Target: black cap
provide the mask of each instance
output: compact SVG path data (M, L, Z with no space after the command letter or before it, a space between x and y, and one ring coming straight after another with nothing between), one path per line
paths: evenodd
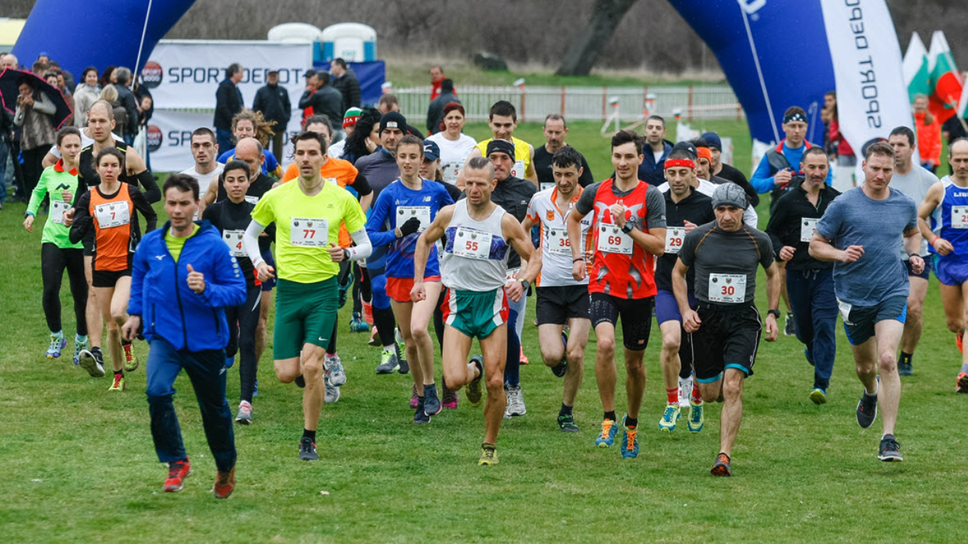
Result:
M515 158L515 149L513 144L507 140L493 139L488 144L486 148L486 155L489 156L495 152L506 153L513 161Z
M380 124L380 134L387 128L395 128L400 130L405 133L407 133L407 127L408 127L406 118L400 112L388 112L381 117Z

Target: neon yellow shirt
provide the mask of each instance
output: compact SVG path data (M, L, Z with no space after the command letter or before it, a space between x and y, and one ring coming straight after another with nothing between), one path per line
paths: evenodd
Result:
M323 183L320 193L311 197L302 192L299 182L283 184L265 193L252 212L252 218L261 225L276 224L276 247L277 277L299 283L318 283L339 274L339 264L332 261L326 248L331 244L339 245L339 223L345 223L348 232L352 233L364 229L366 220L359 203L348 191L333 183Z
M531 163L531 145L523 140L511 136L515 151L514 161L521 171L519 172L515 171L511 172L513 176L521 179L525 179L526 173ZM486 147L494 138L489 138L478 143L476 146L480 151L482 156L487 157Z
M195 235L199 231L199 226L193 223L192 228L193 226L192 232L188 237L180 238L172 236L170 228L165 234L165 243L175 262L177 263L183 248L187 239Z

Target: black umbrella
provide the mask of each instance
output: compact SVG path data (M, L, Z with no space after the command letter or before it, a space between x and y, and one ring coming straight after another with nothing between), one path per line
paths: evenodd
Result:
M4 108L12 113L16 112L17 98L19 94L19 83L23 77L29 78L36 93L42 93L55 105L56 110L52 117L52 124L55 130L59 130L62 126L73 113L71 106L65 100L59 89L49 84L42 78L31 72L7 68L0 75L0 99Z

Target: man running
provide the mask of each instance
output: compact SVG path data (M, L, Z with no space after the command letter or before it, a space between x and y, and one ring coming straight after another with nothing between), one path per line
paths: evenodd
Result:
M208 224L197 225L192 220L198 208L199 189L193 177L173 173L164 184L165 208L169 221L160 230L147 234L134 256L131 283L132 295L127 303L128 317L122 328L124 337L131 342L141 333L150 345L147 367L147 390L152 434L159 461L168 464L169 474L163 486L164 492L177 492L183 488L183 481L191 472L173 403L174 382L183 368L190 378L200 407L204 428L218 470L212 492L216 498L226 498L234 491L236 455L230 409L225 394L224 349L230 338L224 308L236 306L245 301L245 280L234 257L230 254L216 229Z
M507 353L508 309L507 299L519 299L525 295L526 283L536 278L541 262L531 257L533 248L529 237L514 217L492 202L490 194L497 184L492 163L482 156L469 159L463 172L466 198L440 210L432 224L418 238L414 259L414 285L411 293L414 303L428 299L424 280L427 260L435 242L446 237L440 259L441 280L448 290L445 306L445 328L442 361L446 383L456 391L468 384L467 398L471 405L478 406L482 400L481 381L486 377L485 434L479 465L497 465L496 443L507 400L504 389L504 365ZM514 248L529 265L516 280L507 281L509 248ZM475 358L466 363L474 337L478 339L484 358Z
M898 362L898 372L900 376L908 376L913 374L913 355L921 336L923 325L923 307L927 292L930 268L928 241L934 237L923 237L920 254L925 263L925 269L915 275L906 253L901 254L907 269L910 286L910 291L907 302L907 315L900 345L900 356ZM909 127L901 126L891 131L888 142L895 150L895 170L889 185L909 197L919 206L924 200L930 188L938 182L938 178L930 171L915 164L913 158L915 139L914 133Z
M618 131L611 141L611 157L615 178L596 183L585 189L568 217L568 234L573 263L572 275L575 280L589 279L591 321L597 336L596 376L604 413L601 432L595 440L598 447L612 447L618 429L615 408L616 365L615 360L615 324L621 316L623 332L628 410L623 418L622 457L637 458L639 447L637 439L638 415L646 384L644 356L651 330L650 318L655 298L654 258L663 254L665 246L666 224L664 201L659 189L638 179L638 168L641 163L644 141L634 131ZM586 269L586 259L581 250L581 221L588 213L593 213L594 252L590 274Z
M817 405L826 403L836 351L837 300L834 294L833 265L809 256L809 245L817 223L831 203L840 193L825 182L830 167L825 149L814 147L804 151L800 168L805 177L802 184L780 197L767 228L777 260L786 262L785 270L789 296L796 324L796 336L804 345L804 354L808 363L814 367L814 382L809 397Z
M515 107L509 101L501 100L491 106L489 113L488 123L493 137L480 141L468 157L487 156L487 146L493 140L504 140L512 143L514 148L513 166L510 172L512 176L530 181L537 187L538 181L534 166L534 148L527 142L512 136L518 124ZM461 185L459 180L456 185Z
M301 165L298 182L284 184L266 193L252 212L252 219L243 238L244 249L256 268L260 282L275 277L276 271L264 259L257 239L269 224L276 223L279 290L276 302L276 318L274 334L274 362L276 374L281 382L290 383L300 378L305 387L303 402L304 429L300 444L299 458L306 461L317 460L316 432L324 398L323 359L337 317L339 261L365 259L372 249L365 231L365 217L357 202L346 190L324 180L318 173L325 158L326 144L323 136L312 132L305 132L293 138L295 149L294 158ZM357 246L350 248L338 247L338 226L344 222Z
M710 197L701 193L695 188L696 176L696 164L689 151L678 149L668 154L664 162L667 189L664 194L667 227L665 241L665 252L657 260L655 276L657 289L655 312L662 338L661 366L668 402L658 425L660 431L675 431L684 401L690 410L687 422L690 432L700 432L704 425L704 406L698 383L693 378L696 355L691 334L682 328L682 318L673 290L672 273L685 236L698 226L707 224L715 220ZM689 308L696 309L697 303L694 294L694 271L687 274Z
M546 143L542 146L535 148L533 159L539 187L541 191L552 189L556 186L556 180L554 176L553 157L557 151L568 145L565 140L569 132L564 117L556 113L548 115L545 120L543 131ZM581 174L579 182L582 188L594 183L594 177L584 157L579 153Z
M956 393L968 393L968 356L964 355L963 344L965 325L966 298L964 294L968 281L968 141L963 138L953 141L949 149L949 158L952 174L931 187L918 211L921 235L930 240L931 252L937 255L935 265L948 329L956 335L956 344L962 353L962 362L956 384Z
M564 377L562 403L557 419L559 429L564 432L578 432L579 428L574 420L573 409L584 370L584 353L591 325L589 312L588 279L576 280L572 277L571 247L567 232L567 217L582 194L583 158L574 148L566 145L557 150L552 159L555 185L534 195L529 205L527 215L521 226L527 233L536 225L540 225L540 252L541 270L536 283L537 300L536 309L540 349L545 363L557 377ZM589 234L592 218L586 216L581 223L581 254L590 247ZM567 325L571 334L563 332Z
M834 262L833 276L838 305L853 352L857 374L865 389L856 409L857 423L863 428L869 428L875 420L879 404L882 414L883 432L877 456L881 461L902 461L900 447L894 435L900 396L900 383L896 363L897 346L903 333L909 287L908 275L900 257L902 248L910 257L913 272L920 273L925 265L919 254L921 239L918 228L917 208L911 198L889 187L895 164L894 150L888 143L878 142L868 146L862 166L866 180L864 184L843 194L827 208L810 243L810 255L820 260Z
M192 132L190 139L191 152L194 162L194 166L183 171L180 173L192 176L198 182L200 194L205 195L213 180L217 180L223 171L223 165L216 160L218 153L218 147L215 133L207 127L201 127ZM200 200L199 218L203 214L205 206L204 201Z
M747 201L745 193L737 184L726 183L717 187L711 199L717 221L697 227L685 236L672 276L673 289L682 315L684 329L693 334L694 347L701 355L696 358L696 378L704 402L725 402L721 413L720 450L711 472L714 476L731 476L731 453L742 419L742 395L745 378L751 377L763 325L755 303L756 272L759 265L765 269L767 281L768 316L765 323L766 341L776 340L779 293L779 275L769 237L763 232L746 226L741 219ZM686 275L690 268L695 268L694 294L698 305L696 309L690 307Z

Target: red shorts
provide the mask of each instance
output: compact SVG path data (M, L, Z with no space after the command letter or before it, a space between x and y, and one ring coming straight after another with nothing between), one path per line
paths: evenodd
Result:
M410 294L414 283L412 278L400 278L386 277L386 294L393 300L399 302L412 302ZM424 282L441 282L441 276L424 277Z

